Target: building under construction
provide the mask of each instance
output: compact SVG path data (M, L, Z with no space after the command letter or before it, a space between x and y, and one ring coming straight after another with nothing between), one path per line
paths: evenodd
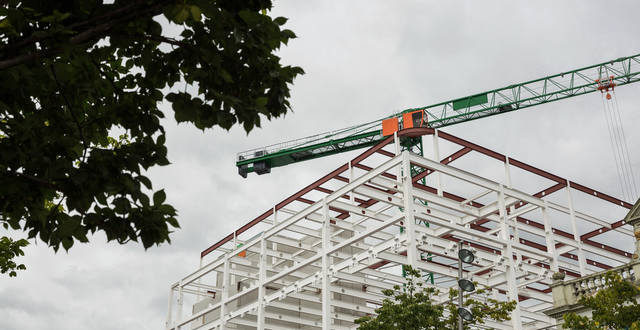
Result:
M201 253L206 263L171 287L168 328L212 329L216 328L261 329L353 329L355 319L373 313L384 297L380 291L403 283L400 265L410 265L423 271L428 284L441 289L441 300L448 300L447 289L456 283L458 243L471 248L476 256L474 263L464 268L464 276L490 288L494 298L520 301L511 321L504 324L486 323L487 327L500 329L523 328L549 328L555 322L541 312L553 305L549 287L553 272L564 272L569 279L629 262L631 254L605 243L607 241L633 244L633 235L628 225L611 223L577 209L573 204L574 195L588 196L589 203L599 203L610 212L624 214L632 205L605 194L448 134L427 127L402 130L278 204ZM431 135L436 152L443 142L458 146L459 150L441 159L437 152L429 159L400 149L400 138L419 135ZM502 167L505 177L500 181L493 181L451 164L459 159L477 152ZM515 185L515 170L522 176L536 176L537 181L549 182L547 188L532 192ZM424 178L429 178L435 185L419 183ZM185 305L186 296L193 296L192 304ZM599 235L607 236L605 240L597 240Z
M612 196L444 132L436 128L453 123L496 114L550 101L594 91L609 92L609 88L639 80L637 55L561 74L572 82L565 86L553 76L507 88L519 88L518 98L509 99L499 90L438 104L456 111L453 116L434 119L433 108L411 109L403 114L400 121L388 118L370 134L361 130L335 143L316 143L314 148L288 148L283 152L266 149L238 156L239 173L245 177L248 172L268 173L272 167L367 146L366 151L272 207L202 252L200 267L171 285L166 329L356 329L355 319L373 314L385 297L381 291L404 283L402 265L409 265L423 273L426 285L439 289L435 304L449 301L448 291L462 277L473 281L490 292L491 299L518 301L510 320L502 323L488 322L478 328L513 329L552 329L557 322L542 312L553 306L551 291L552 275L559 272L572 279L629 263L634 242L632 228L621 220L633 205ZM475 260L464 266L459 276L458 251L463 247L473 252ZM546 89L542 96L526 98L527 84L543 82ZM627 71L606 71L615 64L630 65ZM587 75L586 70L596 70L606 83ZM499 94L506 99L499 103L495 97ZM589 84L577 83L583 77ZM564 86L554 91L551 86Z

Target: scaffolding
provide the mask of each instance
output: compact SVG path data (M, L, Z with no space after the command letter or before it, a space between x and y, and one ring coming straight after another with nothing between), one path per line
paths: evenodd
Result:
M634 243L632 229L622 221L610 221L625 216L631 204L446 133L429 128L414 128L400 131L286 199L202 252L200 268L170 286L166 329L356 329L354 321L362 316L374 314L384 298L382 291L403 283L401 265L409 265L434 278L433 284L441 293L434 298L436 303L448 302L448 288L454 286L458 277L457 252L459 243L472 250L477 258L463 270L464 276L489 289L494 299L519 301L510 321L502 323L488 322L482 327L501 329L545 329L554 327L555 321L541 312L552 307L551 276L560 271L569 279L628 263L632 254L622 249ZM474 173L473 160L469 169L451 166L452 162L473 152L502 165L503 180L492 180ZM433 140L432 159L401 150L401 139L426 136ZM511 175L516 171L540 182L551 184L534 193L517 185ZM601 203L606 216L590 214L574 206L577 194L591 205ZM457 150L445 158L439 155L444 142Z

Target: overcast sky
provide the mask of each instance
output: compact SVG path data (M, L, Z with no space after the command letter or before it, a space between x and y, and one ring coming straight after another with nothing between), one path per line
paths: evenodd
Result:
M29 267L16 278L0 277L0 329L103 329L158 329L164 326L169 285L198 267L199 252L307 184L351 158L354 154L340 155L274 169L270 175L239 177L234 162L235 152L366 122L405 108L427 105L633 54L640 53L640 20L636 19L640 4L635 1L336 1L289 1L276 1L272 15L289 17L288 27L300 36L281 51L284 63L302 66L306 72L292 87L292 113L272 122L263 121L263 128L247 135L239 129L198 131L190 125L176 125L166 106L169 156L172 165L150 172L156 189L165 188L170 202L178 209L182 228L171 236L174 243L145 251L141 246L108 244L102 234L93 236L90 244L76 244L69 253L56 253L36 240L26 250L27 256L19 259ZM445 128L445 131L609 194L620 196L600 95L593 94ZM634 168L640 173L640 130L634 129L640 119L640 84L621 87L617 91Z

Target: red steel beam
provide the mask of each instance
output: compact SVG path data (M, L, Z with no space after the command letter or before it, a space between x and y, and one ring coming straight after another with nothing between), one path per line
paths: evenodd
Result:
M391 157L391 158L395 156L395 154L391 152L381 149L376 152L386 156Z
M533 195L534 197L539 198L545 197L567 186L566 185L565 183L558 183L537 193ZM515 208L517 209L524 206L528 204L527 202L521 201L517 203L516 202Z
M616 205L624 207L628 209L632 209L633 205L629 203L616 198L611 196L595 190L579 184L572 181L570 181L570 186L575 189L583 192L587 194L610 202Z
M583 241L591 238L598 235L609 231L622 226L626 223L622 220L616 222L611 224L611 229L604 227L599 228L592 231L584 234L580 237Z
M463 148L455 152L449 156L441 160L440 163L446 165L465 155L473 150L473 149L470 148L466 146L463 147Z

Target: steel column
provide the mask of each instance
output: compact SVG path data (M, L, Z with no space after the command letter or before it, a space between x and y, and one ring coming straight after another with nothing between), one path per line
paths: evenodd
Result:
M568 203L569 211L574 240L576 241L578 258L581 277L582 276L586 275L586 260L584 252L582 245L583 245L577 228L575 212L573 205L573 200L571 192L571 184L567 179L566 191Z
M433 157L436 162L440 162L439 141L439 130L435 129L433 136ZM440 172L436 172L436 185L438 197L443 195L441 181L441 176Z
M172 322L173 322L172 318L173 310L174 287L172 286L170 289L169 293L168 306L168 310L166 322L166 329L170 329L172 326Z
M220 310L220 330L226 330L227 308L226 304L229 297L229 286L230 268L230 264L229 257L227 254L224 258L224 266L222 277L222 290Z
M259 266L258 293L258 302L257 325L257 330L265 330L265 304L264 302L265 290L264 282L266 281L267 259L266 257L267 253L267 243L263 235L261 235L260 244Z
M545 206L541 209L544 225L545 236L547 248L547 251L551 253L553 257L551 261L551 271L555 273L559 271L558 260L558 254L556 250L554 237L555 235L552 228L550 224L550 219L549 219L547 203L545 201Z
M416 236L414 210L413 186L411 172L411 165L409 157L409 151L404 151L402 154L402 166L403 198L404 206L403 210L404 214L404 225L406 229L407 241L408 239L407 248L408 265L415 268L417 257Z
M513 259L513 249L510 234L508 229L504 187L501 183L499 186L498 201L499 206L500 228L501 228L500 235L502 239L507 241L505 248L504 256L507 260L506 271L507 286L508 286L507 294L510 299L515 301L519 301L518 288L516 281L516 268ZM511 314L513 328L518 330L522 329L522 323L520 315L520 304L517 304L515 309Z
M322 210L323 214L322 235L322 310L322 330L330 330L332 325L331 318L331 299L330 282L331 280L329 272L329 255L331 240L331 228L329 212L329 207L326 197L323 201L323 206Z

